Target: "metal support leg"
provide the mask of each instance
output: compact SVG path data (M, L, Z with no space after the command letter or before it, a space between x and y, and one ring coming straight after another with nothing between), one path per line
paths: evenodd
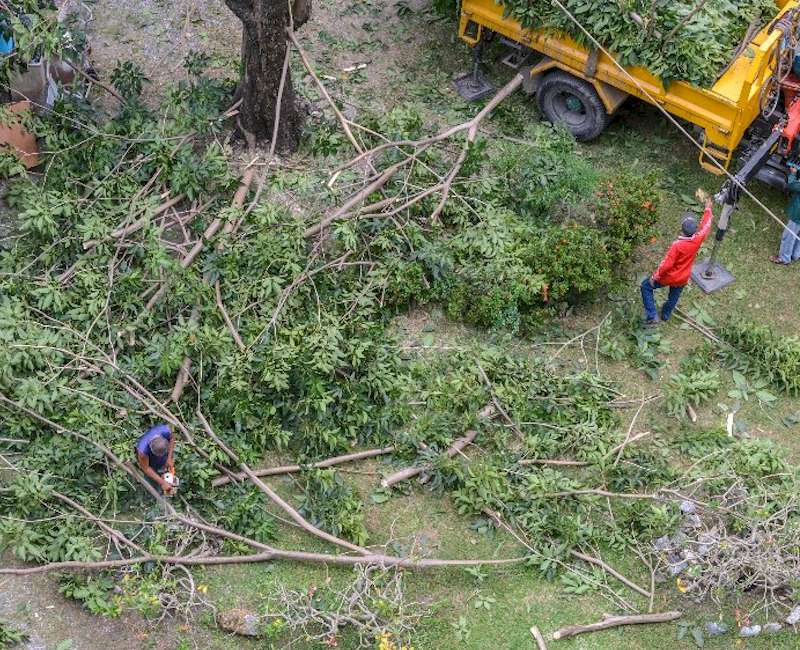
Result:
M484 40L482 39L472 48L472 72L458 78L453 82L458 93L467 101L476 101L492 94L495 90L494 86L482 73L480 69L482 59L484 44Z
M692 271L692 281L706 293L711 293L725 287L733 282L735 278L727 269L717 262L718 253L729 226L730 217L735 205L727 202L723 207L722 213L720 217L713 247L709 258L696 264Z

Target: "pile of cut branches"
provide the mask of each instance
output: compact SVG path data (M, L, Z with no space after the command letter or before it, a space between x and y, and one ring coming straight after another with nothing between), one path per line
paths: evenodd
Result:
M569 590L597 589L623 610L641 608L624 589L649 598L653 592L615 570L600 553L645 544L675 526L677 496L668 492L675 475L667 453L635 444L642 436L620 433L615 388L591 372L561 372L541 360L518 358L492 347L435 354L397 341L391 329L393 311L420 300L446 303L452 316L495 327L518 327L518 316L554 300L574 300L607 284L652 227L657 196L646 176L588 177L573 144L551 127L531 128L525 165L506 147L491 148L476 136L480 118L431 136L412 107L381 117L395 141L378 135L379 129L342 122L358 155L336 161L327 210L296 210L289 180L301 178L317 196L331 161L320 155L302 175L268 153L253 151L237 156L225 135L233 84L199 76L200 60L193 55L181 80L157 109L139 101L143 80L134 66L121 66L113 77L123 102L108 116L71 97L28 124L52 153L43 175L31 180L11 157L2 157L3 172L13 176L6 199L18 211L18 234L0 255L0 459L2 466L0 545L35 566L0 570L15 573L75 569L108 569L111 577L89 585L64 580L64 593L79 594L101 611L118 612L118 604L105 593L127 574L139 587L122 590L126 603L144 603L157 590L162 609L181 613L201 600L182 570L163 570L156 579L143 568L153 563L167 567L281 560L418 569L534 561L545 576L562 577ZM405 490L411 477L452 496L459 509L513 534L521 546L518 557L451 559L391 555L366 525L362 495L330 467L341 461L392 455L383 484ZM134 439L157 420L169 423L179 440L180 499L162 500L131 462ZM285 549L286 525L324 542L326 552ZM268 476L300 472L299 494L277 491ZM255 470L278 454L293 457L288 469ZM514 192L520 173L543 189ZM502 294L509 276L493 273L507 267L519 294ZM466 131L465 141L453 150L449 142Z
M743 43L748 41L778 12L775 0L677 0L666 2L651 0L626 0L619 2L576 0L562 0L563 5L589 33L616 56L622 65L642 65L667 83L672 80L684 80L702 87L710 87ZM504 0L505 9L527 27L552 29L570 34L579 42L592 46L573 20L555 3L548 0Z

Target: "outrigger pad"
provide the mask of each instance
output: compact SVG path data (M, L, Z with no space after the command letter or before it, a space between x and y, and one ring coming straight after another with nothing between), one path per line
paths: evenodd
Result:
M705 293L709 294L719 290L727 286L735 281L735 277L727 269L717 262L713 262L713 268L710 277L705 276L709 266L710 260L704 260L694 265L691 276L692 281Z
M469 102L477 101L494 93L495 87L482 73L478 73L476 77L473 72L457 78L454 82L455 88L462 98Z

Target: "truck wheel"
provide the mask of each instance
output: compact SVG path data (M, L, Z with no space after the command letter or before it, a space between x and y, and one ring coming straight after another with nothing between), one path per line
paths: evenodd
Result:
M562 71L554 71L545 76L537 92L537 101L539 109L547 121L554 123L561 123L580 141L587 141L598 137L610 123L610 117L593 86L585 81Z

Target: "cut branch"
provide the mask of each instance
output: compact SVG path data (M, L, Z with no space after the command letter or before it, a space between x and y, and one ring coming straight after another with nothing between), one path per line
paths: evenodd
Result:
M212 221L187 255L182 258L180 262L181 267L185 269L192 265L197 257L205 246L206 242L213 238L222 226L224 222L222 218L218 217ZM233 207L237 208L241 208L255 173L255 167L251 166L245 170L233 201ZM146 311L151 310L155 305L165 294L170 284L169 282L163 282L146 304Z
M535 625L530 628L530 632L534 638L537 644L539 650L548 650L545 640L541 632L538 627Z
M350 196L344 203L315 225L306 229L304 236L309 238L319 234L334 222L341 219L358 217L360 213L352 210L371 195L383 188L386 184L398 171L416 160L419 155L433 145L466 131L466 138L460 154L448 173L440 183L435 186L435 190L442 193L441 199L431 215L431 220L436 220L447 201L454 181L467 157L470 147L477 137L479 127L485 118L504 100L523 84L523 76L519 73L510 81L470 120L448 128L434 136L414 141L403 141L414 150L403 159L387 168L365 187ZM379 152L394 144L384 143L371 150L359 153L356 159L370 161ZM353 164L352 160L347 166Z
M395 473L384 479L381 484L383 488L387 488L405 480L407 480L429 469L429 466L418 466L416 467L410 467ZM462 437L456 440L445 453L447 457L451 458L459 453L477 437L477 430L470 430ZM483 408L478 415L479 419L483 419L491 417L494 413L495 409L493 403Z
M260 490L274 503L285 512L302 528L309 533L319 538L346 549L365 555L371 555L369 550L341 539L314 526L303 517L289 504L284 500L265 483L243 462L239 459L237 454L226 445L213 431L210 425L200 410L197 410L197 416L204 429L211 439L230 457L233 462L237 463L242 471L254 484Z
M292 465L287 465L257 470L253 470L253 474L257 477L282 475L300 472L304 467L308 467L316 469L325 468L341 464L363 459L371 458L391 453L395 450L395 446L385 447L386 448L372 449L335 457L304 466L298 464ZM212 486L217 487L225 485L233 480L229 477L225 476L216 478L211 482ZM242 472L238 474L234 474L234 478L240 480L245 480L248 476Z
M581 467L588 466L590 462L568 460L556 459L520 459L517 464L524 466L529 465L542 465L565 466Z
M662 613L616 616L604 614L601 621L592 624L567 626L556 631L553 635L554 640L569 638L580 634L602 630L625 625L630 625L649 624L667 622L675 620L681 617L683 613L676 611L671 611Z
M216 303L229 330L240 351L245 352L246 348L235 326L226 310L222 301L220 285L219 279L214 284Z

